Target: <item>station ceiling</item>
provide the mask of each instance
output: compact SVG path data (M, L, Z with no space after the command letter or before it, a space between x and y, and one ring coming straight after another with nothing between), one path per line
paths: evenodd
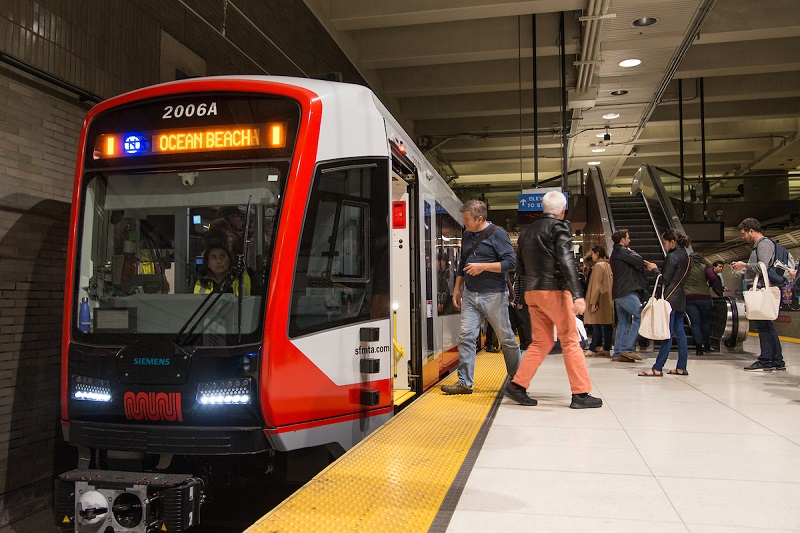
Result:
M680 113L683 117L684 177L698 181L703 173L701 152L705 151L705 171L715 194L736 194L733 178L757 171L800 171L800 1L789 0L498 0L304 0L379 96L453 185L484 195L493 209L516 209L518 193L534 184L534 130L538 140L538 180L542 182L562 173L560 19L563 13L566 88L567 170L585 170L596 161L613 187L624 188L641 164L648 163L680 174ZM534 48L536 67L537 125L534 129ZM800 195L800 175L790 181L792 196ZM642 61L635 68L619 66L626 58ZM705 122L701 132L701 91ZM683 104L679 106L679 82Z

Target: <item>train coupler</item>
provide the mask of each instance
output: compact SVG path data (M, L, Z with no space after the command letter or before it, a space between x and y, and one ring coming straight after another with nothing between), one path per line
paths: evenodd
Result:
M202 480L189 474L170 474L81 469L75 469L60 475L55 481L54 517L57 526L80 533L145 533L158 532L180 533L199 523L199 515L204 486Z

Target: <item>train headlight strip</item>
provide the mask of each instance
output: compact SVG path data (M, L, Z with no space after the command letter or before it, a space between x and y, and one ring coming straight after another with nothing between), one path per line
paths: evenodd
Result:
M198 383L198 389L196 398L198 403L204 405L236 405L249 404L251 400L251 380L248 378L234 379L204 382Z
M112 399L110 385L110 381L90 377L80 376L73 376L72 381L72 397L76 400L102 402L110 402Z

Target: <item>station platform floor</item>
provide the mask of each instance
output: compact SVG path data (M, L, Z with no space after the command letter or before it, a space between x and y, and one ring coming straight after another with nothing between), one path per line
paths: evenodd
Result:
M615 363L603 358L587 358L594 394L605 401L601 409L569 410L570 391L561 355L549 355L535 377L528 392L540 401L537 407L523 407L497 394L506 374L499 354L480 353L477 360L475 394L450 397L433 388L246 531L424 531L475 532L536 531L691 532L800 531L800 344L784 339L782 343L787 372L744 372L758 352L758 338L750 336L744 343L745 354L689 355L688 376L638 377L636 373L651 366L655 354L638 363ZM674 368L675 352L664 369ZM456 382L453 373L443 383Z
M742 354L689 355L688 376L639 377L635 374L652 365L653 353L640 363L613 363L603 358L587 358L594 394L605 401L601 409L571 410L568 381L560 354L549 355L536 375L528 392L540 401L537 407L524 407L497 394L506 376L501 355L482 352L477 359L475 393L467 396L444 396L436 386L249 528L248 532L358 531L449 532L565 531L739 533L800 531L800 340L782 338L786 372L744 372L758 351L758 337L749 336ZM37 533L56 530L50 509L0 529L0 533ZM454 372L441 383L455 383ZM665 368L674 368L675 352Z

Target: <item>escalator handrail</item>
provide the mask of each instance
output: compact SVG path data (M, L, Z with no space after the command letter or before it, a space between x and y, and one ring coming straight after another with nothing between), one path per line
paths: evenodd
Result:
M605 236L606 249L609 253L613 248L613 241L611 236L616 229L604 180L602 174L600 167L592 167L590 170L590 176L597 200L602 225Z

